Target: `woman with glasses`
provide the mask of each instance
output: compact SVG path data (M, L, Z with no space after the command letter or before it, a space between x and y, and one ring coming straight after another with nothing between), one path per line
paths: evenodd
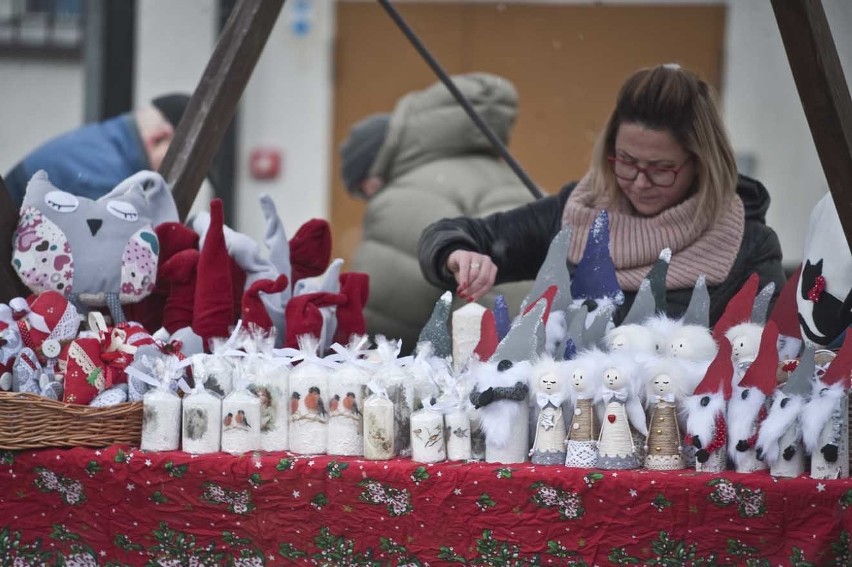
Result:
M710 323L715 323L727 303L753 271L759 273L761 286L775 281L777 293L785 282L780 244L775 232L764 223L770 200L767 190L758 181L738 175L731 145L710 87L694 74L676 65L669 64L637 71L622 85L615 107L595 145L590 170L581 181L567 185L558 193L525 206L481 219L461 218L439 220L424 231L419 242L419 262L426 279L475 302L497 283L535 278L554 235L567 223L574 229L567 261L571 272L580 260L591 224L599 210L607 209L610 220L610 249L625 301L620 313L627 313L642 280L665 247L673 251L666 282L668 316L679 317L685 310L698 275L705 275L711 298Z

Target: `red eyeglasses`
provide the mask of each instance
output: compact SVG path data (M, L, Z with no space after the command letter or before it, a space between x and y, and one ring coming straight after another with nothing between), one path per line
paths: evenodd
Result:
M613 170L615 175L620 179L627 181L634 181L638 176L641 171L653 185L664 188L672 186L675 183L678 173L692 160L692 155L682 164L676 168L652 166L642 167L633 162L626 161L614 156L607 157L609 162L613 164Z

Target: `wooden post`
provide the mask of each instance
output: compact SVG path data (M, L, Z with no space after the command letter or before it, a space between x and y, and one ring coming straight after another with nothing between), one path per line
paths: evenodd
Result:
M0 177L0 303L8 303L12 298L20 296L26 297L29 293L18 277L11 264L13 245L13 235L18 221L17 208L8 192L1 176Z
M240 0L230 16L198 85L193 94L160 169L161 174L172 187L180 218L185 219L194 201L203 180L210 168L215 154L233 116L238 102L281 10L285 0Z
M797 88L814 141L848 244L852 249L852 102L827 19L820 0L772 0L772 5Z

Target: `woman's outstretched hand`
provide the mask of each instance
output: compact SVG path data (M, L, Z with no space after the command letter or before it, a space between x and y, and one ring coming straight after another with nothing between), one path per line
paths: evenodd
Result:
M453 274L458 285L456 291L459 296L471 302L480 299L493 287L497 274L498 269L489 256L465 250L456 250L449 255L447 262L447 267Z

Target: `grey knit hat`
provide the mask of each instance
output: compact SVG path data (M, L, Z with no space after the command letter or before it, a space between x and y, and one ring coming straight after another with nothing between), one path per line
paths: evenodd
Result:
M361 184L368 174L385 139L390 119L390 113L372 114L352 126L348 138L340 145L341 167L341 174L347 189L351 193L361 196Z

